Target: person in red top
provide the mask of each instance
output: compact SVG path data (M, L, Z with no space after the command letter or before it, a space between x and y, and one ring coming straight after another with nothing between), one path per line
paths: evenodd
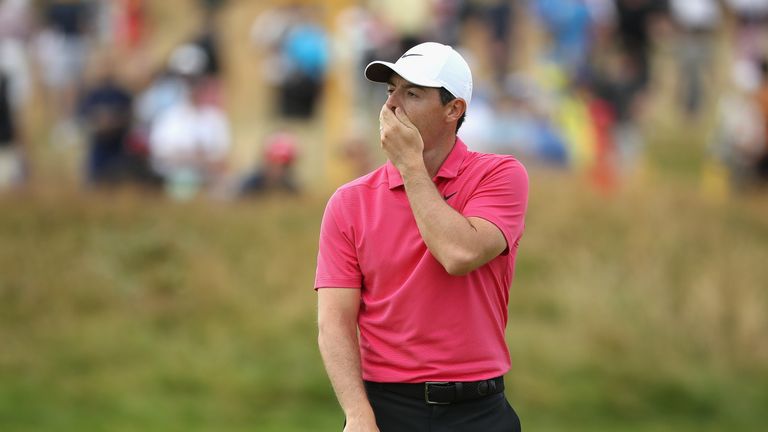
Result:
M370 81L386 83L388 96L380 112L380 139L388 162L376 170L339 188L328 201L321 225L315 288L318 294L319 348L329 377L345 416L345 431L520 431L520 421L505 397L503 377L510 369L510 358L505 339L508 300L518 246L523 230L528 194L528 177L524 166L513 157L472 152L457 136L472 95L472 73L463 58L450 46L429 42L412 47L394 63L376 61L366 66L365 75Z

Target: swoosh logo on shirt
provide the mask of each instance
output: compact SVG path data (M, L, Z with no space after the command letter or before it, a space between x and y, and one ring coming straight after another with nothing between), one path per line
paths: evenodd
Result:
M446 195L443 196L444 200L446 200L446 201L455 195L458 192L453 192L453 193Z

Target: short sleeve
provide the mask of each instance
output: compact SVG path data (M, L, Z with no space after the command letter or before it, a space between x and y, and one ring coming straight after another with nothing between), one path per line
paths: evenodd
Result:
M345 207L346 203L341 197L342 191L337 191L330 199L326 207L321 224L315 283L315 289L332 287L347 288L360 288L362 284L362 277L358 261L354 238L354 229L344 216L349 213Z
M465 217L480 217L496 225L502 232L507 242L507 248L504 253L508 253L511 248L516 247L524 228L524 219L527 207L529 182L527 173L523 165L514 158L505 158L485 175L472 195L469 199L462 212Z

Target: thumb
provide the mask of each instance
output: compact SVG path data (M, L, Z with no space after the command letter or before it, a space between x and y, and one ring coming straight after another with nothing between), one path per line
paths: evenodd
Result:
M401 108L397 107L395 109L395 115L397 119L407 127L410 128L415 128L415 127L406 114Z

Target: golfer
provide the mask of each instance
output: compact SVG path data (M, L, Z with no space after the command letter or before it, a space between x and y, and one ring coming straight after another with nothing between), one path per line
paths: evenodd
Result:
M389 162L372 172L339 188L329 200L322 220L315 287L318 297L319 345L325 367L345 416L345 431L420 432L458 431L477 432L521 430L519 419L505 397L503 375L509 371L511 362L505 338L509 292L527 205L528 177L524 167L514 157L471 152L457 135L472 97L472 76L466 61L450 46L428 42L411 48L394 63L375 61L366 66L365 75L371 81L385 83L388 97L379 114L381 147Z

